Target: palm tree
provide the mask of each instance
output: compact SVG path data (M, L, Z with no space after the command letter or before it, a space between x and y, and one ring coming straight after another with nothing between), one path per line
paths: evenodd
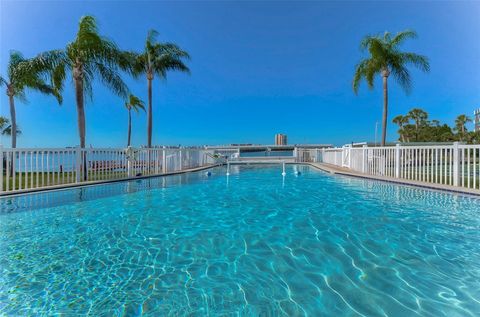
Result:
M418 130L422 125L426 124L428 117L428 113L423 110L418 108L413 108L415 109L412 109L408 112L407 117L411 119L415 122L415 128Z
M406 141L406 137L404 129L404 126L409 123L409 119L410 119L408 116L398 115L392 121L399 126L399 128L398 132L400 136L401 142L405 142Z
M128 88L120 77L119 70L124 68L125 64L122 64L122 53L117 47L115 43L104 37L99 34L95 18L91 16L85 16L80 19L78 32L73 42L68 43L67 47L63 50L50 51L45 58L49 60L51 65L55 67L53 74L53 78L55 85L59 90L63 89L63 83L66 77L67 71L71 73L73 80L75 93L78 123L78 129L81 149L85 147L86 132L85 123L84 98L86 96L92 98L92 84L95 77L98 76L104 85L122 98L126 98L128 94Z
M11 126L10 121L8 118L1 116L0 117L0 134L3 135L11 136L12 134L12 124ZM20 135L21 133L21 131L18 125L16 127L16 135Z
M128 130L127 147L131 145L131 111L133 108L133 110L138 113L140 109L141 110L145 111L145 109L144 102L137 97L131 94L130 94L127 102L125 102L125 106L128 111Z
M25 102L27 102L25 91L27 88L38 91L44 94L55 96L61 105L62 98L58 91L53 87L45 82L45 78L47 74L42 55L29 59L24 58L20 52L16 51L12 51L10 54L10 60L7 69L7 78L0 77L0 85L6 85L6 93L9 99L11 124L11 147L16 149L17 133L18 132L16 118L15 99Z
M190 58L188 53L175 44L171 43L162 43L157 41L158 32L154 30L149 30L147 37L144 51L141 53L127 52L125 55L130 66L130 70L134 77L138 77L141 75L146 75L148 86L147 130L147 147L152 147L152 132L153 128L152 123L152 85L155 75L163 79L166 79L167 72L171 70L175 70L189 73L189 68L185 65L184 60Z
M418 108L414 108L408 112L407 117L408 117L414 121L415 131L415 141L418 141L420 132L420 129L426 125L428 117L428 113L423 110Z
M459 136L460 141L464 141L464 139L466 132L467 132L466 125L468 122L472 122L472 119L468 117L464 114L462 114L457 117L455 121L455 129L457 132Z
M410 74L407 66L412 65L427 73L430 68L427 57L413 53L400 51L399 46L407 39L416 37L416 32L409 30L397 33L392 39L391 33L387 32L382 36L367 36L361 41L361 50L368 50L369 57L362 60L357 64L353 81L353 90L357 95L360 83L364 78L370 89L373 89L375 76L380 74L383 80L383 115L382 122L383 126L382 133L382 146L384 146L386 141L386 134L388 111L388 77L392 74L399 84L407 93L411 90L412 82Z

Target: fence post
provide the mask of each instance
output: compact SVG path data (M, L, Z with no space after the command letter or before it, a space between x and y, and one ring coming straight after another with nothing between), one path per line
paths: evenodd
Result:
M166 173L167 171L166 163L167 163L166 155L166 151L164 147L163 151L162 164L162 173Z
M3 166L4 167L3 163L4 163L3 146L4 145L0 144L0 164L1 162L0 171L0 191L3 191L3 183L4 179L3 176L4 170ZM8 166L5 167L8 168Z
M349 146L348 149L348 168L351 169L351 158L352 150L352 146Z
M132 156L134 152L130 146L128 146L125 152L126 152L127 156L127 175L128 177L132 177Z
M182 149L179 149L179 169L180 171L183 170L183 160Z
M459 144L458 142L454 142L453 145L453 176L452 174L453 180L453 185L455 186L459 186L460 173L459 172L460 168L459 149Z
M401 154L400 148L400 144L396 144L395 151L395 178L400 178L400 168L401 164L400 159L401 157L400 152Z
M81 173L82 167L81 169L82 161L82 151L80 147L81 146L77 146L75 150L75 163L76 173L76 183L82 182L81 181Z
M362 173L366 173L367 171L368 158L368 154L367 149L368 151L368 145L363 145L362 150Z

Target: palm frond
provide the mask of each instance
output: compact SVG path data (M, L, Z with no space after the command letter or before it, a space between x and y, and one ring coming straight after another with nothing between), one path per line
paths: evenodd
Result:
M355 94L358 94L358 90L361 82L364 78L367 83L369 89L373 89L374 85L374 80L375 76L380 72L382 68L380 64L374 59L370 58L371 59L366 59L362 60L359 64L357 64L353 80L352 86Z
M355 94L358 94L358 90L361 82L365 77L366 73L366 69L368 64L368 60L363 60L356 66L355 71L354 77L352 83L352 87Z
M143 101L139 98L134 95L130 94L129 93L128 99L125 103L125 105L126 109L130 111L132 109L136 112L138 113L140 109L145 111L145 106Z
M129 103L132 109L134 109L138 114L139 110L145 110L145 106L143 101L139 98L133 95L130 95L129 98Z
M12 126L10 125L7 126L3 128L0 128L1 134L4 135L11 136L12 132ZM16 132L17 136L22 134L22 132L18 124L17 125Z
M405 66L401 65L393 65L393 67L391 67L391 72L400 85L405 91L408 95L411 91L412 85L412 80L410 74L408 70Z
M411 30L404 30L406 31L399 32L395 35L393 39L391 39L390 44L392 46L397 46L407 39L413 39L417 38L417 34L415 31Z
M386 73L390 72L408 94L411 90L412 84L412 80L407 66L412 65L425 72L430 71L430 66L427 57L413 53L399 51L397 46L407 39L416 37L416 33L410 29L402 32L397 33L393 38L389 32L385 32L382 36L373 36L369 35L365 36L361 42L360 46L363 51L367 50L369 54L368 63L364 60L357 64L354 76L353 87L354 92L357 93L359 85L363 77L369 83L369 87L373 88L374 76L385 71Z
M25 91L23 90L19 91L17 91L16 90L15 95L14 97L21 102L25 104L28 104L29 102L27 98L26 97Z
M372 41L377 38L377 36L367 35L361 40L360 44L360 48L363 52L363 50L367 50L370 45L371 41Z
M121 78L119 74L115 69L101 63L96 63L95 66L97 71L100 76L101 81L111 90L117 95L123 98L126 98L128 94L128 88Z
M98 34L98 29L96 19L92 16L87 15L80 18L78 32L77 31L77 36L75 42L78 43L88 42L92 34Z
M18 66L20 63L25 61L25 60L22 54L18 51L12 50L14 51L10 51L10 58L7 70L7 75L11 83L13 83L14 82L16 77L20 76L18 73Z
M419 69L424 72L429 72L430 70L430 65L427 57L425 56L413 53L399 53L399 56L403 64L411 64Z
M141 75L147 73L154 73L160 77L165 78L168 71L173 70L189 73L190 71L184 61L190 59L190 55L186 51L181 49L178 45L169 42L163 43L157 42L158 31L150 30L147 35L144 53L124 52L122 55L121 59L128 67L127 71L137 78Z
M66 64L64 63L60 63L52 70L51 74L52 80L52 84L53 86L59 94L63 91L64 85L64 83L66 79Z
M386 44L387 43L391 41L391 36L390 32L386 31L385 31L383 36L383 40Z
M132 51L121 51L123 52L119 52L119 68L124 71L125 71L134 77L137 77L144 72L144 69L143 64L141 61L142 55Z
M161 44L161 49L169 55L178 58L190 59L190 57L189 53L183 50L176 44L168 42Z
M152 65L154 72L158 74L161 78L166 78L166 75L167 71L175 70L187 73L191 73L188 67L179 59L169 55L164 55L159 57L158 57L153 61Z
M10 124L10 120L6 117L2 116L0 116L0 130L2 130L7 126Z
M395 117L394 117L392 121L394 123L399 125L400 126L404 125L409 123L410 118L407 116L399 115Z
M84 96L90 100L91 101L93 101L93 92L92 83L94 79L93 74L93 73L90 69L90 67L86 67L85 69L84 67L83 84ZM84 70L87 69L87 71Z
M159 34L159 32L154 29L150 29L147 34L146 42L146 46L153 45L157 40L157 38Z

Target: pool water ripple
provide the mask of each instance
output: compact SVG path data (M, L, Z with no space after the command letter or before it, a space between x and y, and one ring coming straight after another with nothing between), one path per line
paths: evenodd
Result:
M477 316L480 311L480 203L476 198L372 181L328 175L306 166L290 166L284 179L278 166L256 167L233 167L230 176L226 177L224 168L213 168L210 178L203 172L139 181L106 185L53 193L35 194L27 198L4 198L0 204L0 316L49 316L54 314L104 316L463 316Z

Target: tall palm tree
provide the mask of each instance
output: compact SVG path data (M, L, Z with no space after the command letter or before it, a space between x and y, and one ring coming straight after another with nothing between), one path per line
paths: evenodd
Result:
M127 147L131 145L131 111L133 108L133 110L138 113L140 109L141 110L145 111L145 109L144 102L137 97L131 94L130 94L127 102L125 102L125 106L128 111L128 130Z
M70 72L73 80L75 93L78 124L78 129L81 149L85 147L86 132L85 123L84 96L92 97L92 84L95 77L97 77L111 90L122 98L126 98L128 94L128 89L120 76L120 70L125 66L122 62L122 54L114 42L100 35L98 31L97 23L94 17L90 16L85 16L80 19L79 26L76 37L72 42L68 43L66 49L48 52L46 58L55 69L53 73L53 80L57 89L61 90L66 77L66 73Z
M409 30L397 33L393 38L390 33L386 31L383 36L366 36L362 41L360 46L363 51L368 50L369 56L361 61L357 64L353 80L353 90L357 95L360 83L364 78L370 89L373 89L375 76L380 74L383 81L383 113L382 124L383 124L381 145L384 146L386 141L386 134L388 111L388 77L392 74L399 84L407 93L411 90L412 82L410 73L407 67L411 65L416 67L425 72L428 72L430 68L427 57L413 53L400 51L400 45L407 39L412 38L416 38L416 32Z
M404 129L404 126L409 123L409 119L411 119L407 116L399 115L394 118L393 118L392 122L398 125L399 127L399 128L398 132L400 136L401 142L405 142L406 141L406 137Z
M18 128L17 127L15 103L15 99L25 102L27 102L24 90L29 89L35 90L47 95L55 95L60 105L62 101L62 98L58 91L51 85L47 84L46 79L48 75L46 71L47 69L44 64L42 55L29 59L24 58L20 52L16 51L12 51L10 54L10 58L7 70L7 77L5 78L0 76L0 86L5 85L6 87L6 93L9 99L11 126L11 147L16 148Z
M457 132L459 136L460 141L464 141L465 135L467 131L466 126L466 125L468 122L472 122L472 119L468 117L464 114L460 115L455 119L455 129Z
M147 147L152 147L152 134L153 126L152 120L153 116L152 111L152 83L156 75L162 79L166 79L167 72L173 70L189 73L189 69L183 61L190 58L188 53L175 44L171 43L162 43L157 41L158 32L154 30L150 30L147 35L144 51L140 53L128 52L123 56L126 56L130 66L130 70L135 78L145 74L148 84L148 97L147 120Z

